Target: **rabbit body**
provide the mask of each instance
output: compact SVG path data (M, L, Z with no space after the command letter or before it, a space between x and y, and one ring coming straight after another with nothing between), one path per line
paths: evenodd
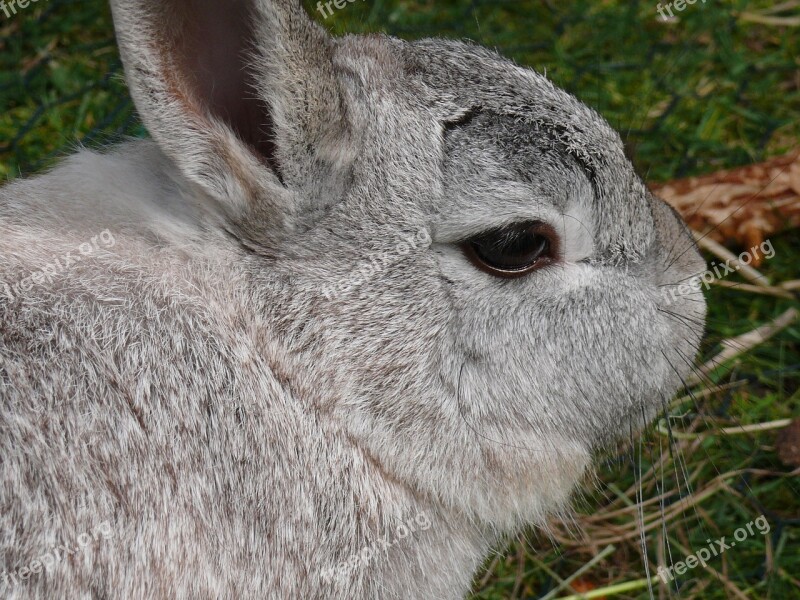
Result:
M83 150L46 174L0 188L0 595L11 598L462 598L486 553L506 536L567 510L570 493L588 470L594 450L645 426L681 384L699 344L706 309L701 295L664 297L661 288L684 282L704 267L684 226L663 202L652 197L625 158L619 138L599 116L540 76L473 45L436 39L410 43L379 36L332 39L290 0L154 2L113 0L112 7L131 92L153 140L127 142L103 154ZM460 249L469 237L519 220L549 223L558 260L524 278L500 280L475 268Z

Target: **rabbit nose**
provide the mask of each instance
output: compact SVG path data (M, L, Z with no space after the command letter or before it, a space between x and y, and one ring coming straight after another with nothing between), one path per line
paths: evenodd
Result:
M660 266L657 278L659 283L672 283L685 280L701 273L705 270L706 266L692 233L679 214L673 207L663 200L651 194L649 199L654 220L656 241L652 249L654 262Z

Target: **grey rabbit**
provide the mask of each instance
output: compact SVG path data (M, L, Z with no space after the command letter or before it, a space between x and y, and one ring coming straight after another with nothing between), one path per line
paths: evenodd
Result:
M114 21L131 95L152 139L129 141L101 153L83 149L43 175L8 183L0 191L0 598L366 598L463 599L486 554L509 536L568 511L571 494L589 472L595 452L644 427L680 387L700 346L706 307L701 293L664 294L706 268L686 228L670 207L650 193L625 156L620 138L599 115L540 75L472 43L432 39L410 42L380 35L332 37L293 0L111 0Z

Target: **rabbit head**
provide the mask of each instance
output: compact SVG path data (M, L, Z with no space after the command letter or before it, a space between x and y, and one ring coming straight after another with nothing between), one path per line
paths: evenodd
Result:
M161 149L180 172L185 195L212 205L241 253L270 338L286 357L280 377L303 405L331 422L392 480L487 527L506 530L562 507L598 448L647 425L689 373L702 333L706 307L700 291L678 296L663 293L705 268L680 217L648 191L626 158L620 138L599 115L537 73L469 43L439 40L408 42L384 36L331 37L292 0L111 1L130 88L142 118Z

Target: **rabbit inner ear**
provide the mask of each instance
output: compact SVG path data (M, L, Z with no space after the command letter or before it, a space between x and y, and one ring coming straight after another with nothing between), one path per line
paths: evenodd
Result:
M249 67L248 57L254 45L254 16L251 9L251 3L240 0L221 2L217 0L186 0L172 4L165 36L173 36L165 46L168 54L166 64L176 64L177 72L172 75L181 79L176 87L185 89L193 96L190 105L198 106L228 126L240 139L280 177L274 138L274 124L268 107L256 90L254 75Z

